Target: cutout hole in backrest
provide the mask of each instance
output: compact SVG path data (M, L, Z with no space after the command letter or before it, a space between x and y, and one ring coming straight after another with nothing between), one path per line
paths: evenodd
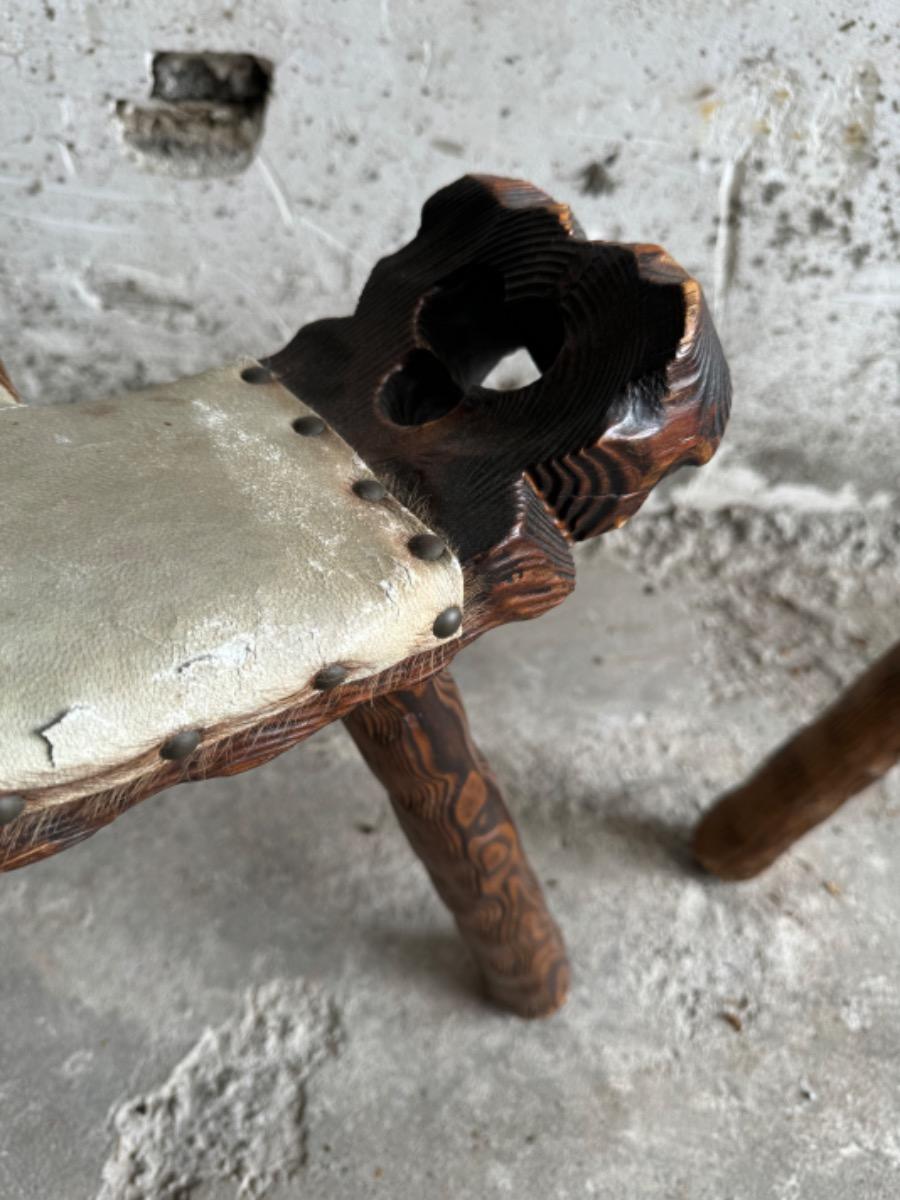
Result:
M527 350L540 374L547 370L559 352L563 338L563 322L558 302L548 299L508 300L505 279L497 269L481 264L472 264L443 279L424 300L418 319L418 331L463 389L482 383L501 359L519 349Z
M420 425L445 415L455 407L464 393L437 357L427 350L418 349L411 352L403 366L389 376L381 392L381 407L392 423L404 426Z
M560 305L552 299L507 300L504 276L492 267L473 263L445 278L425 296L418 315L417 332L431 349L416 349L386 381L380 400L383 411L397 425L418 425L447 415L471 389L481 386L498 391L524 387L538 379L550 367L561 349L565 333Z

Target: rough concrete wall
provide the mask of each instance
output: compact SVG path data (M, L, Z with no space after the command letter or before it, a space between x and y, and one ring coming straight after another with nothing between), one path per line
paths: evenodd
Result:
M349 309L375 258L413 234L420 204L431 191L469 169L522 175L571 202L592 236L660 241L706 285L733 366L737 402L726 450L706 476L703 494L713 502L776 494L777 502L811 507L850 503L898 491L897 297L897 39L890 0L838 5L644 0L640 3L539 5L433 0L329 3L221 0L185 6L172 0L7 1L0 29L0 167L2 356L28 399L48 403L173 377L243 352L275 350L303 321ZM275 66L264 133L248 169L231 177L186 180L139 168L125 153L115 114L118 101L147 102L154 51L254 52Z

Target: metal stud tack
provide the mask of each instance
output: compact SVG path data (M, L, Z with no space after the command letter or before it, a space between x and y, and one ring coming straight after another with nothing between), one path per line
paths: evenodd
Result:
M324 691L332 689L344 681L349 673L347 668L339 664L333 664L321 669L314 678L313 685L317 690Z
M160 750L160 756L165 759L173 761L180 761L190 756L199 746L201 739L201 732L197 730L186 730L174 735L163 744Z
M408 543L409 550L416 557L425 561L436 561L444 556L448 549L446 543L439 537L431 533L422 533L414 536Z
M360 498L368 501L377 502L383 500L387 494L387 489L381 482L375 479L361 479L353 484L353 492Z
M317 437L324 433L326 428L324 421L320 418L316 416L306 416L295 419L292 423L292 428L299 434L306 437Z
M251 384L258 384L269 383L274 379L274 375L269 369L262 366L255 365L245 368L241 373L241 379L245 382Z
M462 612L458 606L451 606L441 612L433 623L432 632L436 638L448 638L458 631L462 623Z
M0 826L7 824L16 819L24 809L26 804L24 797L18 795L10 794L11 795L0 796Z

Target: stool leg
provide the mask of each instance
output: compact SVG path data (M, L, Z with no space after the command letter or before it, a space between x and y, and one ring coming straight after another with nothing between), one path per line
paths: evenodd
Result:
M438 892L450 910L482 974L489 995L497 1003L525 1017L547 1016L565 1002L570 972L562 937L546 906L539 883L529 865L511 817L494 776L471 737L460 694L447 670L413 687L396 691L359 706L343 720L368 766L388 791L392 806L411 845L425 865Z
M746 879L761 872L802 835L826 819L849 798L884 775L900 758L900 643L896 644L861 676L819 718L787 741L745 783L722 797L700 822L694 837L693 852L701 865L724 880Z

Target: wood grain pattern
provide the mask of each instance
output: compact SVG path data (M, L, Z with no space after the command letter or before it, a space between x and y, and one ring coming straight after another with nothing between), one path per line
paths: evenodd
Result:
M747 879L761 872L799 838L831 815L846 801L882 776L900 760L900 643L896 644L851 686L818 719L791 738L740 787L722 797L701 822L694 837L694 854L701 865L722 879Z
M620 524L635 512L657 481L681 465L706 462L720 439L730 408L730 382L721 348L698 285L660 247L585 241L567 209L524 182L472 175L444 189L426 203L416 239L375 266L353 316L308 324L269 364L285 385L326 417L372 466L422 501L430 523L447 535L465 563L481 562L506 541L523 507L526 489L539 493L553 519L543 533L545 553L553 558L552 541L578 541ZM482 386L484 378L502 357L519 346L527 349L542 374L536 382L504 392Z
M385 787L401 826L455 920L480 969L489 995L497 1003L525 1017L547 1016L564 1002L569 986L569 969L562 937L548 910L494 776L471 737L459 692L447 670L411 688L406 688L356 708L344 721L370 769Z
M537 463L528 474L575 542L620 526L636 512L660 479L682 466L708 462L721 438L728 415L729 380L721 349L699 286L658 246L638 245L625 248L633 253L639 280L661 290L662 295L653 298L660 311L653 317L638 312L649 303L639 291L634 301L637 309L630 317L637 329L642 318L664 345L647 353L643 373L629 379L609 408L603 432L581 449ZM674 288L683 307L683 324L669 329L669 337L678 341L675 350L664 341L666 323L674 319L660 301L665 294L668 305L678 311Z

